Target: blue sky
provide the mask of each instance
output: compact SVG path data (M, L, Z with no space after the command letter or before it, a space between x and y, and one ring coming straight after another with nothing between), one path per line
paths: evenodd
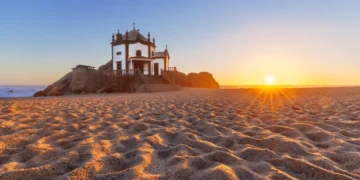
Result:
M131 29L133 21L142 33L155 36L158 49L162 49L168 44L171 57L171 65L186 73L204 71L210 71L222 85L260 84L267 75L275 76L279 84L359 85L360 85L360 55L358 50L360 42L360 1L352 0L340 1L294 1L280 0L218 1L214 0L180 1L110 1L91 0L85 1L14 0L0 2L0 84L36 84L46 85L55 81L68 72L77 64L92 65L98 67L111 59L111 35L118 30L124 32Z

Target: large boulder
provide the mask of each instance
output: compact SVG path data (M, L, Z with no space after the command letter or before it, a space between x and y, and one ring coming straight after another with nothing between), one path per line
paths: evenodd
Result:
M124 92L135 92L138 87L142 84L140 80L137 76L108 76L96 75L93 69L83 68L77 67L63 77L61 79L50 85L44 90L38 92L33 95L34 97L47 96L58 96L74 94L101 93ZM175 76L175 83L181 86L185 87L208 88L219 88L219 85L210 73L206 72L194 73L190 73L187 75L182 72L174 71L169 74L171 76ZM110 61L98 69L100 70L112 70L112 61Z
M191 84L191 87L206 88L220 88L219 84L216 81L210 73L206 72L202 72L198 73L189 73L187 76L187 77Z
M40 97L47 96L47 93L44 91L39 91L37 92L32 96L36 97Z
M186 87L206 88L220 88L219 84L216 81L210 73L206 72L194 73L190 73L187 75L181 72L177 71L172 74L175 75L175 83L181 86Z
M141 84L140 79L136 76L130 76L132 75L124 76L94 76L87 72L80 72L74 71L69 73L62 78L46 88L45 90L37 92L33 95L34 97L47 96L58 96L76 94L99 93L129 92L133 92L136 90L137 86Z
M33 95L34 97L45 96L59 96L71 93L70 84L72 77L72 72L70 72L54 83L50 85L45 89L42 91L37 92Z
M175 83L181 86L186 87L191 87L191 83L188 78L187 75L181 72L177 71L176 70L173 74L175 75Z

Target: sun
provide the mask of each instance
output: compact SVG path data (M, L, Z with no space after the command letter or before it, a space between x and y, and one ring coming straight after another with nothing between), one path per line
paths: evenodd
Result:
M269 76L271 75L267 76L266 76L264 80L266 85L274 85L275 81L275 77L273 76Z

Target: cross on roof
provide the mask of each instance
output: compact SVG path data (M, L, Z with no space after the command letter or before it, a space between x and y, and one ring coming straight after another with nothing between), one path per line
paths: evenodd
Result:
M133 28L135 31L135 23L133 23Z

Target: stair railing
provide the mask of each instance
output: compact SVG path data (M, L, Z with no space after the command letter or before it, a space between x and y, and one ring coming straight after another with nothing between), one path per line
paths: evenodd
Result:
M144 85L144 87L147 92L151 92L151 90L148 84L148 78L144 76L144 74L138 69L135 70L135 71L137 75L143 83Z
M170 84L174 84L175 83L173 78L171 78L162 68L161 70L161 76Z
M148 80L144 75L139 69L136 69L136 73L144 84L148 84Z

